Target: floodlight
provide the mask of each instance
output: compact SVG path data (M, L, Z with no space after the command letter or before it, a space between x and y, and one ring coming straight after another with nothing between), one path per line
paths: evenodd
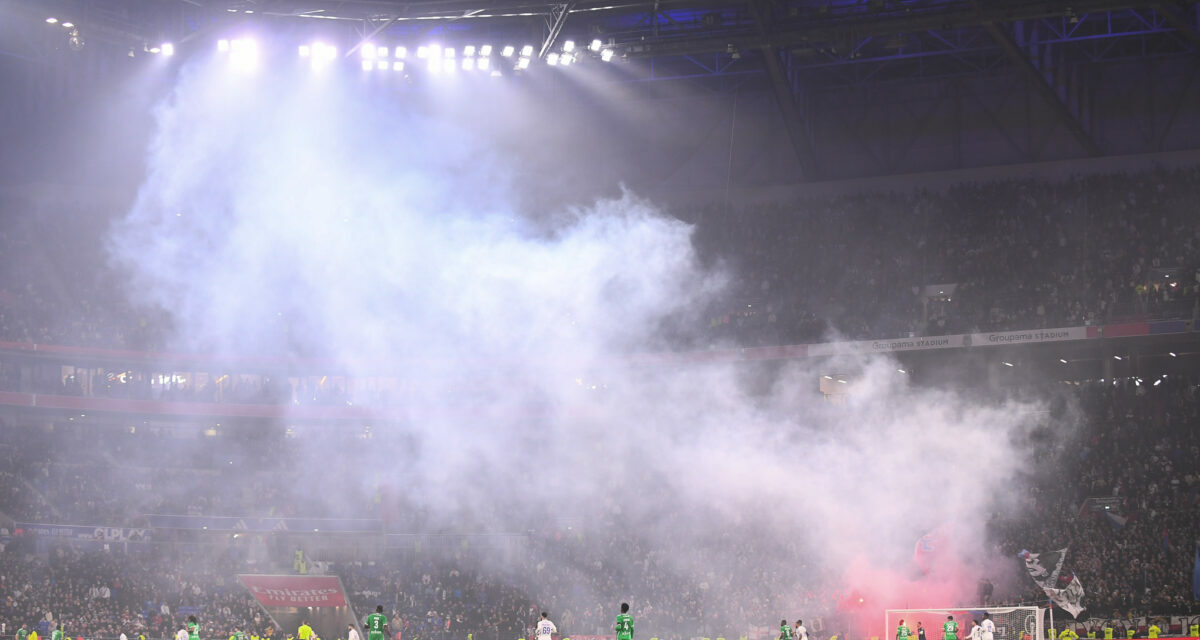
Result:
M502 50L501 55L504 57L511 57L514 53L514 47L511 45L506 45Z
M304 58L308 58L311 54L311 48L307 45L300 45L298 48L298 53L299 57Z
M378 57L383 58L387 58L390 52L388 47L384 46L380 46L376 48Z
M230 41L229 46L231 53L231 61L234 65L243 70L249 70L255 68L258 63L258 51L256 41L243 38Z
M574 60L574 54L563 54L560 58L560 63L564 66L570 65Z
M454 58L456 53L454 47L448 47L444 49L444 57L448 59Z
M606 49L602 51L601 56L602 61L607 62L611 60L614 53L612 49Z
M62 23L61 26L67 29L72 29L75 27L74 23L68 21Z
M452 72L458 70L454 59L447 59L443 61L444 65L444 70L448 72Z
M148 52L153 54L157 54L161 52L161 49L158 47L151 47L147 49Z
M530 63L530 59L526 57L521 57L518 61L517 68L523 70L528 68Z
M490 58L484 57L478 59L477 67L481 70L487 70L490 66Z
M602 41L599 39L594 39L590 45L590 50L594 52L599 52L602 47Z
M463 50L463 55L467 57L471 57L475 55L476 51L476 47L473 45L466 45Z
M533 52L533 48L532 45L525 45L521 51L521 55L527 58L531 56Z
M404 67L404 62L400 61L394 61L391 68L395 71L403 71Z
M390 67L388 61L384 60L379 60L377 63L377 68L380 70L386 70Z
M361 61L362 69L365 71L370 71L374 68L373 61L365 59Z
M436 44L429 46L429 52L430 56L436 58L441 57L441 46Z
M487 44L480 46L479 53L480 56L490 56L492 52L492 46Z
M430 72L435 73L439 73L442 68L441 64L441 60L436 58L431 58L428 63L427 67Z
M58 23L58 19L54 17L50 17L46 18L45 22L49 24L56 24Z
M372 59L376 57L376 46L372 43L364 43L360 49L360 53L363 59Z
M574 51L575 47L575 42L571 40L568 40L563 43L563 51L569 53Z
M417 52L417 57L423 59L428 57L428 48L425 46L419 46Z
M161 44L161 51L164 56L173 56L175 52L173 43L167 43Z
M547 64L551 66L557 66L559 59L559 55L555 52L551 52L547 55L546 60Z
M464 57L462 60L462 69L469 71L475 69L475 59L472 57Z
M223 39L218 41L218 52L228 52L230 48L230 44L229 40Z

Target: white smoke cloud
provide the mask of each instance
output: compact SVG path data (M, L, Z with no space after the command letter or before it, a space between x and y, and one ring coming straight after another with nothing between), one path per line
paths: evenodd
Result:
M414 447L394 454L408 499L426 509L437 526L480 524L495 515L509 529L554 517L618 517L657 551L663 563L700 584L714 571L735 572L779 562L808 565L811 573L843 576L844 587L872 591L876 613L908 587L913 544L919 534L952 523L954 563L924 596L928 606L966 601L988 554L981 541L987 516L1020 490L1026 429L1041 419L1040 404L975 398L963 391L917 388L881 357L837 362L856 381L844 404L826 402L817 390L818 373L833 363L793 363L777 368L721 364L632 368L614 364L624 354L662 348L661 324L691 314L723 291L724 273L702 268L690 244L690 228L633 195L581 204L547 222L525 214L522 195L555 178L529 175L491 145L502 137L510 154L513 136L494 121L450 121L422 106L396 104L346 79L271 74L240 78L215 62L193 66L157 113L159 128L138 202L110 236L113 259L129 277L131 297L172 312L181 349L241 354L281 352L330 358L351 375L372 376L391 366L423 391L399 408L379 408L379 420L407 433ZM324 444L316 440L301 453L314 466L325 464ZM780 557L744 558L745 548L781 548ZM529 130L523 154L549 153ZM768 601L784 584L747 586ZM375 476L357 479L368 489ZM721 593L711 599L733 607Z

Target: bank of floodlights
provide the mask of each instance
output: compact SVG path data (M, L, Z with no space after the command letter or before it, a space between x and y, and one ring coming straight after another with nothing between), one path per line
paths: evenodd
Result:
M563 40L560 46L540 59L534 44L512 45L470 44L450 46L439 44L425 44L415 47L411 52L412 56L420 61L418 65L433 74L449 74L461 71L469 73L480 71L495 76L511 70L524 71L544 61L547 66L563 67L582 62L587 58L597 58L605 62L611 61L616 53L611 45L595 39L585 46L570 40ZM357 47L359 63L363 71L406 71L410 66L410 50L404 46L363 41ZM260 46L251 38L220 39L217 44L218 52L229 60L233 67L248 70L259 66ZM315 42L298 45L298 55L315 70L339 64L338 47L326 43ZM174 46L168 42L155 47L146 46L146 51L170 56L174 53Z
M377 46L372 43L365 43L360 46L361 67L365 71L403 71L405 67L405 59L408 51L403 47L390 48L386 46Z

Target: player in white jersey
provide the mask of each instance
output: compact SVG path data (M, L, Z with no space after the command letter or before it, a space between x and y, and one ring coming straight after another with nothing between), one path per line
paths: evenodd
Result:
M537 640L552 640L552 635L558 632L554 623L548 619L548 613L542 611L541 618L537 623L536 632Z
M806 627L802 624L802 620L798 619L795 624L794 639L797 640L808 640L808 636Z
M973 619L972 622L972 626L966 639L973 640L982 640L982 629L977 621Z
M994 622L990 618L989 614L985 612L983 615L983 620L981 624L982 634L982 640L994 640L995 626Z
M186 627L181 627L179 631L175 635L175 640L189 640L189 634Z

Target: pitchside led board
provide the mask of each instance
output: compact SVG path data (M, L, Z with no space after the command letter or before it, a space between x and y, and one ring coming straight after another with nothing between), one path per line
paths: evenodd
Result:
M307 620L317 636L323 640L335 640L347 637L347 625L352 624L360 626L346 596L338 576L258 575L238 575L239 580L255 598L275 624L286 633L295 634L303 621Z

